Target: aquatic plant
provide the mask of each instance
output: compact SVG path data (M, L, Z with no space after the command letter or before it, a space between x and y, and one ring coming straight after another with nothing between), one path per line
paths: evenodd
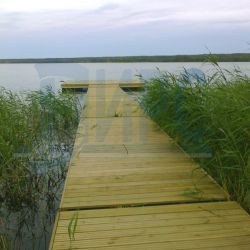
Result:
M250 212L250 97L250 78L243 74L237 69L231 72L221 69L216 61L214 62L215 70L214 74L206 76L202 79L190 77L187 71L179 74L173 74L166 72L161 72L160 77L155 77L145 82L145 91L139 99L141 105L147 114L152 118L184 148L216 181L228 191L232 199L238 201Z
M1 217L0 234L6 242L11 242L11 248L18 249L26 249L46 249L50 235L56 210L57 209L67 169L67 163L70 157L74 138L79 119L80 104L75 96L70 94L55 93L50 89L43 91L28 92L20 94L14 93L2 88L0 91L0 213Z

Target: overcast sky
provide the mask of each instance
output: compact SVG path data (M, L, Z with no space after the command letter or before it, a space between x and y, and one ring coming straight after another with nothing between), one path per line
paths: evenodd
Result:
M97 56L150 55L195 54L210 52L217 53L250 52L250 0L144 0L12 0L0 0L0 58L65 57Z

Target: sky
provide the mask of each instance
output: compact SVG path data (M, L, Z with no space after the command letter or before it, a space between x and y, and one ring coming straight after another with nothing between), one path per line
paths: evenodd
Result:
M30 0L0 0L0 58L23 58L66 57L154 55L197 54L210 52L215 53L250 53L250 0L134 0Z

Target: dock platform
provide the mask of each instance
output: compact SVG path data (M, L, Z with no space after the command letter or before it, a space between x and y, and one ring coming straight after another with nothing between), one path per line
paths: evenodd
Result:
M113 250L204 249L249 249L250 243L250 217L237 203L228 200L228 194L203 170L164 132L151 120L144 114L136 100L121 89L130 88L129 83L110 82L105 84L91 82L85 85L87 89L85 104L83 108L72 155L59 210L55 224L50 246L50 250L77 249ZM80 88L79 82L72 87ZM138 88L142 86L136 82Z

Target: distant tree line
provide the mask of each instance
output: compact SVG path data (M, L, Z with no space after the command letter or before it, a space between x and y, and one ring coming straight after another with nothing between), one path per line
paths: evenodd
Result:
M112 63L126 62L130 63L135 62L203 62L207 60L211 55L207 54L201 54L197 55L183 55L163 56L165 55L159 56L130 56L108 57L88 57L66 58L41 58L35 59L37 58L25 59L0 59L0 63L97 63L101 62L105 63L109 63L114 62ZM232 54L213 54L212 56L219 62L250 62L250 53L236 53Z

